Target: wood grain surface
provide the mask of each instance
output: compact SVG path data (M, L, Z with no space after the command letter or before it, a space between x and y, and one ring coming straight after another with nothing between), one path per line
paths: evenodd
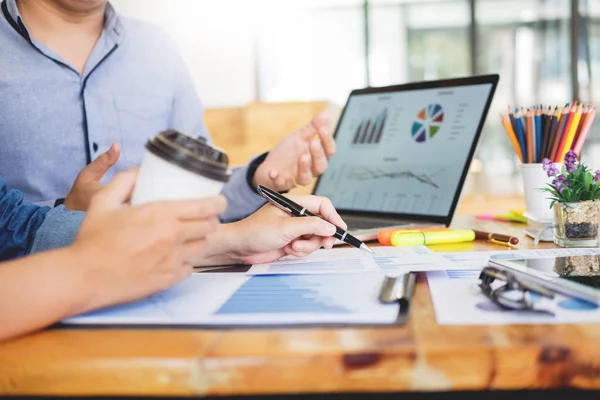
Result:
M600 388L600 325L460 326L437 326L427 283L422 274L418 281L408 322L405 326L384 328L233 330L119 330L51 329L0 344L0 394L72 394L83 395L106 394L164 395L237 395L289 393L367 392L556 388ZM515 234L521 238L520 248L531 248L532 240L522 236L522 225L476 221L471 217L459 216L452 226ZM475 241L462 246L431 246L435 251L508 250L502 246ZM541 247L555 247L545 242Z

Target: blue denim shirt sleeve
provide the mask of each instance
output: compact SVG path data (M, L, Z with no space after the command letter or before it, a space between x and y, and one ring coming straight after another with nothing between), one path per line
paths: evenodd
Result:
M47 250L64 247L72 244L78 232L85 215L85 212L75 211L69 211L62 205L48 211L44 220L35 235L33 243L31 247L31 253L35 253Z
M50 208L46 207L42 207L32 204L23 203L23 197L22 193L16 190L9 190L5 182L0 177L0 261L8 260L26 255L30 252L35 234L44 221L44 219Z
M177 54L173 56L173 63L176 63L175 92L171 116L171 126L181 131L189 134L203 137L211 141L209 133L203 121L203 106L196 92L193 80L181 57ZM227 209L220 217L223 222L237 221L248 216L267 202L249 186L247 178L248 170L248 165L233 168L230 180L224 187L222 194L227 198L228 204Z

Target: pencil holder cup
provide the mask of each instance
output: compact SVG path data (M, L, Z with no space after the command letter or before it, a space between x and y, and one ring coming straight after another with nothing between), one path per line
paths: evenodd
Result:
M541 163L532 163L528 164L520 164L523 180L523 186L527 212L532 215L541 220L550 219L554 219L554 213L550 206L552 201L548 198L550 194L540 189L546 188L548 184L552 182L553 177L548 177L546 171L543 170ZM558 169L562 168L562 164L556 163Z

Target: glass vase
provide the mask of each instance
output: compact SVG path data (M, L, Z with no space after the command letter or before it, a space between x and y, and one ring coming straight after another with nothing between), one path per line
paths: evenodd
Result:
M597 247L599 238L598 231L598 218L600 210L600 201L583 201L572 203L555 203L554 208L555 219L554 236L554 242L558 245L564 247Z

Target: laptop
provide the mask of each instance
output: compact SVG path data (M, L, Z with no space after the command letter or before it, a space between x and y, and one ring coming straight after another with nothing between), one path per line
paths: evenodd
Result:
M450 226L499 78L496 74L490 75L413 83L383 87L372 87L351 91L334 133L337 146L336 154L330 158L326 172L318 178L312 194L328 197L349 226L348 231L363 241L376 240L379 229L392 228Z

